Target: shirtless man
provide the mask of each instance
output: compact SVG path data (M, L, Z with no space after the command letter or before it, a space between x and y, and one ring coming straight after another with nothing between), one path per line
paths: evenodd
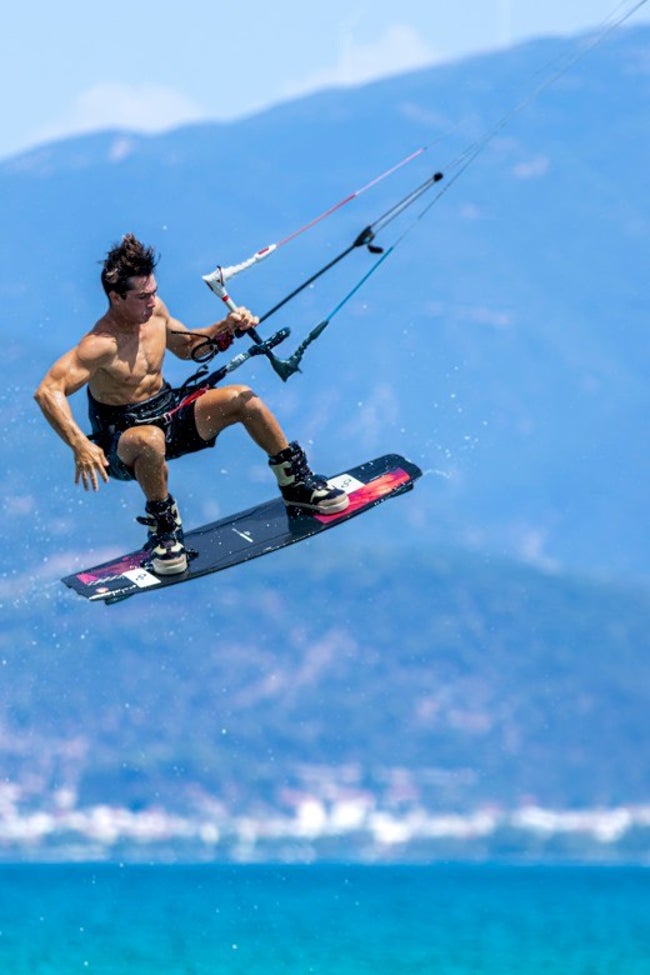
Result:
M100 278L110 306L89 332L50 368L35 393L36 401L53 429L74 452L76 484L95 491L110 478L137 481L146 497L146 516L137 519L148 527L148 547L154 572L164 575L184 572L188 564L179 510L168 489L168 460L214 445L220 431L240 422L254 442L267 454L286 505L327 513L342 511L348 504L347 494L311 471L304 452L297 442L289 443L274 415L249 387L238 384L207 390L187 403L183 393L170 387L163 377L163 362L167 349L181 359L189 359L193 348L207 338L215 340L222 351L231 344L235 332L245 332L259 321L244 307L209 327L190 331L171 315L158 295L154 272L157 261L154 251L129 234L108 252ZM92 434L88 437L75 421L67 398L86 385Z

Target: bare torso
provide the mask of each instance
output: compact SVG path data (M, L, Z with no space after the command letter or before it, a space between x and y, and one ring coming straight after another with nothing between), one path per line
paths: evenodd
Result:
M162 367L167 344L167 321L158 303L148 321L142 324L130 325L116 324L108 314L98 321L92 330L82 341L80 351L83 355L85 351L99 363L87 384L94 400L111 405L120 405L144 401L159 392L163 384Z

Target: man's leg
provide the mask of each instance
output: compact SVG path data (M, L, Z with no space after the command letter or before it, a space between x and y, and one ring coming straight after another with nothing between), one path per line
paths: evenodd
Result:
M165 455L165 437L163 431L157 427L145 425L130 428L121 434L119 441L117 452L122 462L132 469L138 482L148 501L162 501L168 497L168 471Z
M120 459L134 471L135 476L147 499L145 517L137 519L147 526L149 531L147 546L151 552L151 560L155 573L163 575L177 574L187 569L187 554L185 548L182 524L176 503L168 492L168 470L165 455L165 437L162 430L154 426L144 425L131 428L123 433L119 440L117 452Z
M205 440L211 440L227 427L240 422L256 444L270 456L277 454L288 446L288 441L274 415L258 396L249 387L241 385L233 385L208 391L195 402L195 424L200 437Z
M324 513L335 513L347 507L349 501L345 492L330 485L324 477L314 474L309 467L304 451L295 441L290 444L274 415L256 394L248 386L234 385L206 392L195 403L195 422L198 435L205 440L211 440L227 427L240 422L251 437L266 453L287 506L307 509Z

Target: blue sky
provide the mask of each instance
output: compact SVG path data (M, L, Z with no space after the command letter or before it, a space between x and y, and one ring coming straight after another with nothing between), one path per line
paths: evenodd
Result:
M235 118L324 87L354 84L512 44L533 36L576 33L595 27L612 15L634 5L635 0L461 0L451 4L446 0L334 0L298 4L295 0L250 0L246 3L219 4L216 0L186 0L182 3L117 0L101 5L83 0L29 0L5 8L0 39L0 73L3 95L0 159L43 142L81 132L117 126L143 131L161 131L189 121ZM631 17L629 24L650 20L650 3Z

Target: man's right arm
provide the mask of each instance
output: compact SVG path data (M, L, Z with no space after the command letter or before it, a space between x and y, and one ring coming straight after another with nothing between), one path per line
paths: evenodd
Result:
M88 383L96 368L98 360L93 357L95 343L83 339L79 346L65 354L53 365L43 379L35 393L35 398L46 419L62 440L72 449L75 459L75 483L82 483L85 491L91 487L96 491L99 486L98 474L104 482L108 481L108 461L102 449L88 439L75 420L67 398Z

